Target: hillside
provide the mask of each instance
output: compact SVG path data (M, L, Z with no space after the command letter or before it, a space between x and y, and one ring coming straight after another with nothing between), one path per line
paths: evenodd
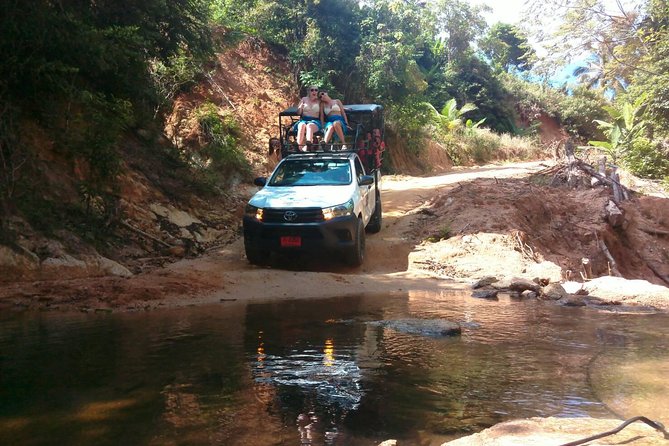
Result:
M15 234L16 243L0 246L0 282L59 279L114 275L126 277L182 258L198 255L211 247L227 243L236 237L240 215L246 195L245 188L251 174L230 173L227 179L228 189L221 191L208 191L175 156L198 151L203 144L203 135L196 116L197 107L212 102L221 116L229 114L234 117L242 134L240 143L255 175L267 173L271 166L267 163L266 148L278 111L294 102L296 88L292 82L287 63L255 39L250 38L218 55L214 71L190 92L177 97L164 129L136 129L127 135L121 145L122 163L117 194L119 206L114 215L119 221L100 222L95 230L103 233L90 240L78 228L51 230L59 225L78 199L78 181L85 166L77 165L53 150L48 138L37 128L32 129L38 153L37 170L47 178L42 191L44 198L60 204L61 209L36 208L43 227L32 227L24 218L14 217L9 223L9 231Z
M15 241L0 245L0 282L6 282L89 277L112 275L126 277L170 263L180 258L197 256L213 246L224 245L236 237L250 177L269 173L276 160L267 159L268 138L276 135L277 116L279 111L295 103L298 98L298 90L286 59L273 52L260 40L250 37L218 54L213 69L190 92L177 96L164 128L138 128L127 134L120 147L122 161L118 179L118 190L112 192L118 200L112 211L105 210L102 221L86 221L77 212L80 205L79 181L88 173L89 166L72 160L55 150L48 134L33 123L25 124L36 153L35 172L46 179L35 185L41 195L40 201L28 205L36 225L19 212L9 219L6 228ZM251 167L252 173L233 171L225 172L226 190L210 191L177 159L195 155L207 141L198 121L198 110L207 103L213 104L219 117L231 116L238 126L241 136L239 143ZM430 147L420 160L397 149L393 158L394 170L420 174L427 168L438 171L451 166L448 158L438 147Z

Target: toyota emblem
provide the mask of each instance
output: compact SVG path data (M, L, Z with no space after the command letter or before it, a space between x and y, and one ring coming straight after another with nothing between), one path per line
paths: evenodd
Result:
M297 214L296 212L292 211L286 211L283 216L284 220L288 222L291 222L296 220L298 215Z

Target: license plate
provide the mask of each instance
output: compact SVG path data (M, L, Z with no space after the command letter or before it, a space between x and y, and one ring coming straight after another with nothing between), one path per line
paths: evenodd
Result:
M299 236L281 236L280 241L281 247L301 247L301 237Z

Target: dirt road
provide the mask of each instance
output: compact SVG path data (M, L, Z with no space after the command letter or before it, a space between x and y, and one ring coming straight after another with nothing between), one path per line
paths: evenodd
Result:
M119 311L190 305L230 300L313 298L372 292L379 293L411 289L430 290L467 288L465 284L439 279L426 271L409 268L409 255L421 240L415 229L421 206L449 188L476 178L506 178L522 176L542 168L539 162L494 166L455 170L443 175L428 177L384 176L382 187L382 197L384 205L383 228L380 233L367 236L367 257L362 268L356 269L345 267L338 263L316 259L293 259L284 263L280 259L270 267L260 268L249 265L244 256L242 238L229 245L211 250L202 257L179 261L166 267L135 276L129 279L110 278L15 284L0 290L0 300L5 304L20 308L76 309L94 311L109 309Z

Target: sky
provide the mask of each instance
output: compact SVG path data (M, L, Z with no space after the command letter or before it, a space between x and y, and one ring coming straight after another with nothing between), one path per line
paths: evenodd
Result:
M490 25L499 22L515 24L521 19L521 13L524 9L523 5L526 0L472 0L470 4L487 4L493 8L493 12L489 14L486 14L486 19Z
M486 4L492 8L492 12L485 14L485 17L489 25L501 22L511 24L518 24L522 20L524 11L527 9L525 4L528 0L470 0L470 4ZM570 82L574 80L572 74L574 69L578 66L582 64L583 60L579 60L568 63L559 73L554 74L552 81L555 85L560 85L566 82ZM604 3L609 11L619 11L616 0L604 0ZM620 0L623 5L626 9L630 9L635 5L641 4L641 0ZM541 55L541 48L534 45L537 54ZM582 59L588 58L585 54Z
M491 25L497 22L516 24L522 19L522 12L526 9L525 4L527 0L470 0L470 4L486 4L492 8L493 12L486 15L487 22ZM609 10L617 10L616 0L603 0ZM622 0L621 3L626 7L632 5L642 3L638 0Z

